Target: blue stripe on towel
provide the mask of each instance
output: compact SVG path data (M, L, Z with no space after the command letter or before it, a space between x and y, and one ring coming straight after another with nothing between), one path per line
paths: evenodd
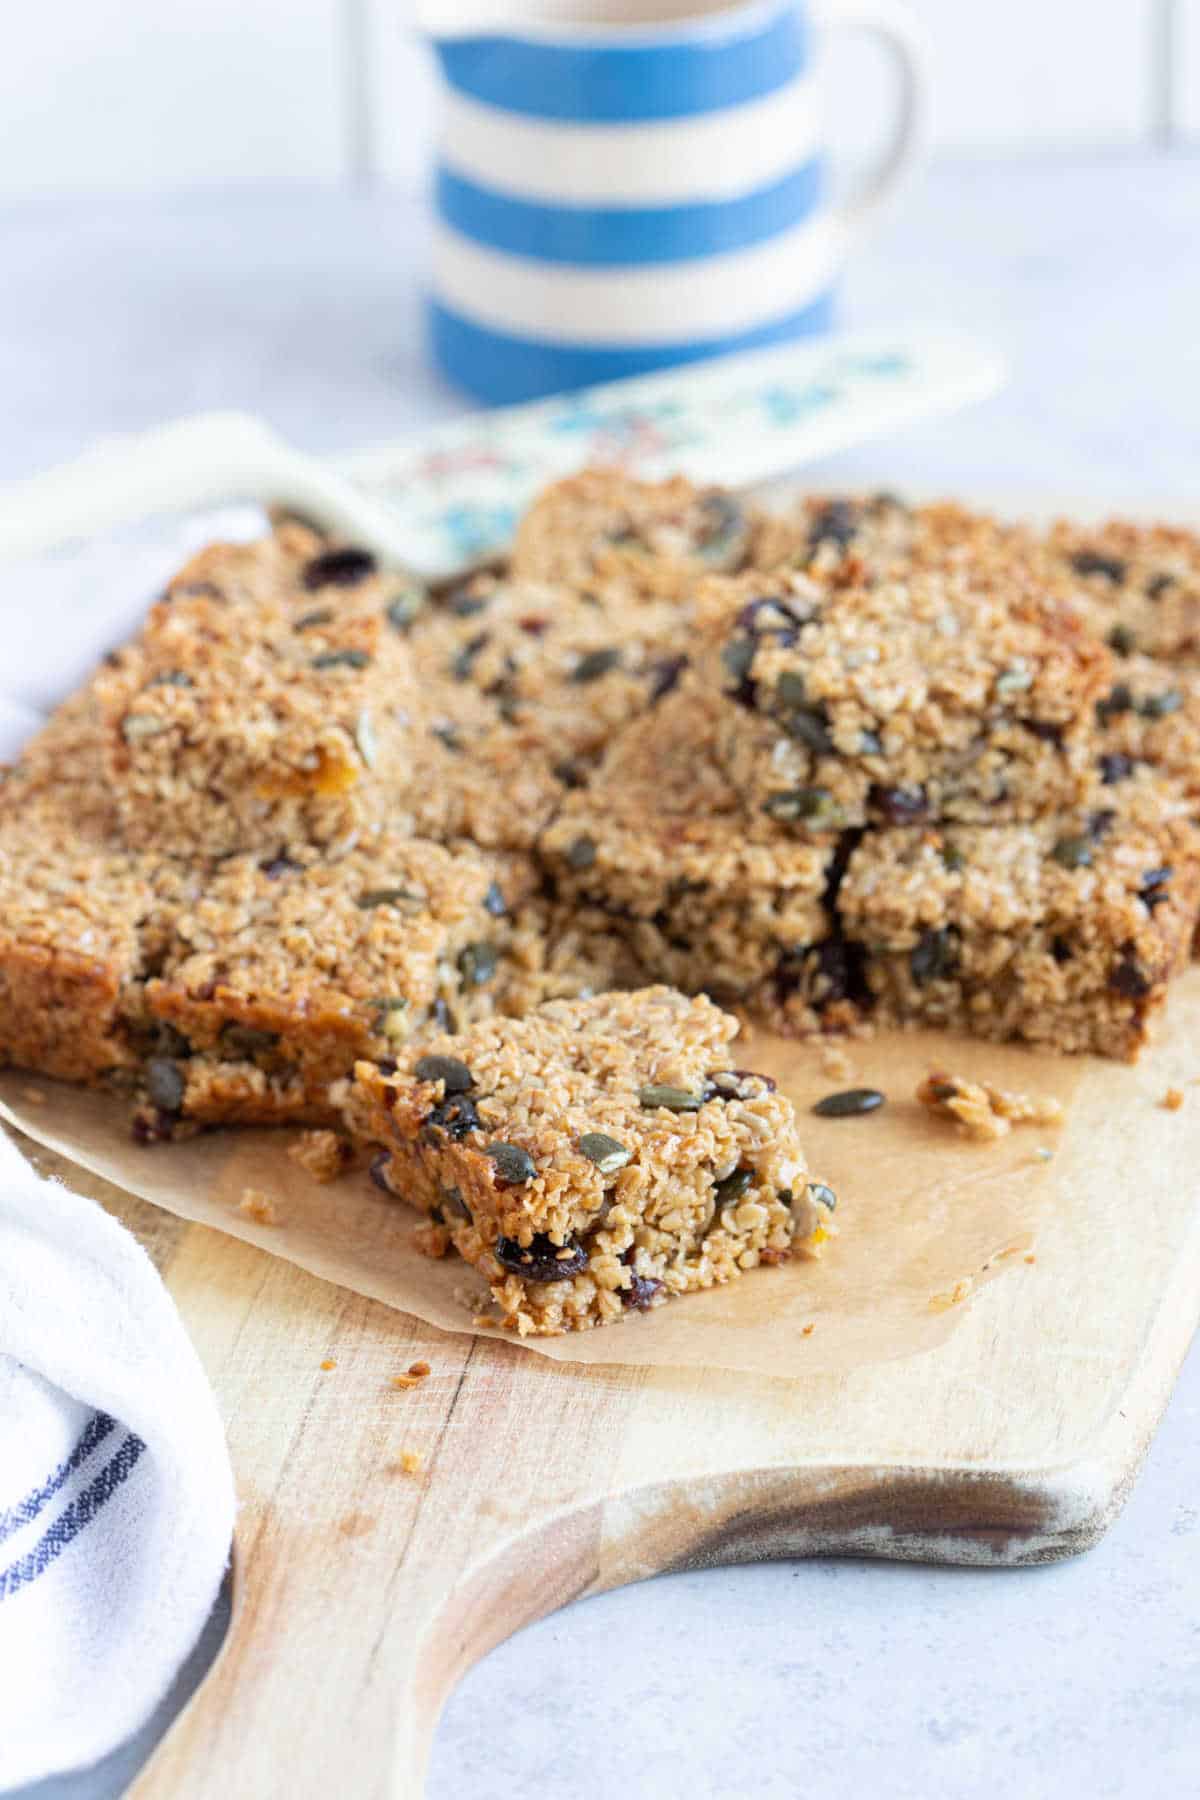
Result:
M503 111L573 123L628 123L700 114L758 99L793 80L808 62L807 32L799 9L785 9L773 21L765 15L756 28L748 28L744 10L734 19L714 16L707 25L689 20L686 40L670 31L625 34L625 42L575 40L554 42L497 37L449 39L435 45L446 81L460 92Z
M465 236L503 252L542 261L580 266L642 265L664 263L734 252L794 227L815 211L823 198L823 161L816 157L768 185L730 199L661 206L629 207L592 207L531 201L481 186L443 166L436 177L436 205L441 218Z
M429 314L433 352L440 367L453 382L486 404L504 404L526 400L744 349L749 349L829 330L833 318L833 296L828 290L792 313L746 332L723 337L644 346L595 346L560 344L503 333L475 322L433 300Z
M115 1420L105 1413L96 1413L92 1417L72 1452L44 1482L14 1507L0 1513L0 1543L37 1517L49 1501L61 1488L70 1475L79 1468L92 1452L115 1428Z
M66 1548L97 1515L126 1479L145 1449L144 1441L129 1433L112 1459L81 1494L63 1512L29 1553L0 1573L0 1602L32 1583L53 1564Z

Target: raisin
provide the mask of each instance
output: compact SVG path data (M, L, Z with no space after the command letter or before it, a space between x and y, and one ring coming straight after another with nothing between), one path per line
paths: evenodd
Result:
M1107 696L1096 702L1096 714L1098 723L1104 727L1114 718L1133 709L1134 703L1131 688L1125 683L1117 683Z
M1062 965L1072 960L1075 952L1068 940L1060 935L1056 935L1051 941L1051 954L1056 964Z
M1122 560L1108 556L1091 549L1084 549L1071 556L1071 566L1076 573L1082 576L1098 575L1103 576L1114 584L1118 584L1124 580L1126 575L1126 564Z
M1152 983L1137 961L1132 944L1128 942L1122 949L1120 962L1116 964L1110 974L1108 983L1109 989L1126 997L1136 999L1144 997L1151 991Z
M570 1279L584 1271L588 1265L588 1252L581 1243L573 1242L563 1246L555 1245L547 1233L536 1233L528 1247L521 1246L516 1240L504 1237L498 1238L494 1247L495 1259L509 1272L533 1281L548 1282Z
M300 870L302 865L283 853L259 865L260 870L268 879L273 881L280 878L285 874Z
M1147 871L1142 877L1139 887L1139 896L1151 912L1159 905L1167 901L1169 897L1168 889L1173 873L1173 866L1165 865Z
M131 1127L131 1134L135 1142L144 1145L170 1141L173 1136L178 1115L157 1107L148 1112L141 1111L134 1117Z
M421 1057L414 1066L413 1072L416 1079L428 1082L442 1081L446 1095L469 1092L475 1085L475 1079L469 1067L459 1059L448 1056L429 1054Z
M1147 598L1153 601L1159 601L1171 586L1176 585L1177 577L1165 572L1154 576L1146 584L1145 591Z
M385 1172L392 1160L391 1152L380 1149L371 1159L368 1169L369 1176L373 1184L381 1191L390 1197L395 1198L385 1178Z
M1097 761L1102 785L1115 785L1129 778L1135 767L1134 760L1124 753L1115 752L1102 754Z
M308 563L303 572L302 579L305 590L314 591L326 585L345 587L357 585L375 572L377 565L373 554L361 548L348 546L325 552Z
M688 663L688 657L682 655L658 661L651 666L648 694L649 701L653 705L675 689Z
M656 1296L664 1290L664 1284L660 1279L645 1277L632 1273L629 1288L620 1290L622 1307L643 1312L649 1310Z
M773 1077L757 1072L743 1069L711 1072L706 1079L705 1099L745 1099L751 1097L744 1090L745 1082L757 1082L762 1084L766 1092L775 1092L777 1085Z
M1064 742L1064 731L1062 725L1053 722L1029 719L1020 721L1024 728L1041 741L1052 743L1057 749L1062 749Z
M834 500L820 507L813 515L809 533L809 546L814 553L823 542L831 541L843 550L854 540L859 528L858 508L854 503L846 500Z
M927 985L930 981L945 979L953 973L957 963L957 945L954 933L947 928L925 930L910 953L909 966L913 981L919 986Z
M924 787L890 787L871 785L868 795L869 804L888 823L894 825L912 824L926 818L928 811L928 800Z
M422 1128L427 1131L435 1130L443 1133L453 1141L460 1141L473 1131L483 1129L476 1104L468 1094L448 1094L426 1117Z
M1116 654L1125 657L1133 653L1137 647L1136 635L1131 628L1122 623L1117 623L1109 632L1106 641Z

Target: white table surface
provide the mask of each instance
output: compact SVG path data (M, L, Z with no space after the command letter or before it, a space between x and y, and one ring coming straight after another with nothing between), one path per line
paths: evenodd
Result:
M850 1563L781 1564L666 1578L579 1605L520 1634L476 1667L449 1702L435 1745L428 1800L663 1797L858 1800L863 1796L1063 1800L1200 1794L1200 1354L1193 1352L1127 1510L1086 1558L1036 1571L983 1572ZM294 194L48 202L0 211L0 479L32 472L96 437L206 406L254 407L305 447L332 450L395 435L459 407L423 363L418 292L420 215L403 199ZM1200 494L1200 159L956 164L936 168L855 264L846 291L847 324L942 318L991 335L1012 358L1012 384L986 407L829 464L821 479L961 488ZM99 1800L121 1792L143 1749L137 1744L94 1771L29 1790L43 1800Z

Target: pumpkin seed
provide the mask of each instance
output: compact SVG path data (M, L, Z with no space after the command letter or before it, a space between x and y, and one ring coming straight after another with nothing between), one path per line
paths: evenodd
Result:
M328 607L314 608L294 620L293 632L302 632L315 627L329 623L335 618L334 610Z
M620 649L615 647L594 650L585 654L573 670L571 677L573 682L581 684L589 683L609 673L620 665L622 653Z
M745 1194L754 1184L756 1178L753 1169L741 1167L734 1170L731 1174L714 1184L714 1207L718 1210Z
M414 1066L414 1075L419 1080L430 1082L442 1081L446 1094L465 1093L475 1087L475 1079L469 1067L460 1059L444 1055L430 1054L421 1057Z
M402 886L386 886L364 891L358 898L356 904L360 910L370 910L380 906L394 904L400 901L406 901L420 903L424 900L422 896Z
M583 836L573 841L566 851L566 861L571 868L580 871L592 867L596 860L596 843L589 837Z
M828 1185L818 1182L809 1182L807 1186L808 1194L814 1203L823 1207L832 1212L837 1206L837 1195Z
M647 1084L639 1090L639 1103L642 1107L653 1109L660 1108L676 1112L698 1112L703 1104L702 1094L667 1084Z
M152 1102L163 1111L170 1114L178 1114L182 1109L186 1088L185 1077L175 1063L167 1058L156 1057L150 1059L146 1065L145 1075L147 1092Z
M536 1177L537 1172L536 1165L528 1152L522 1147L506 1141L496 1141L486 1146L486 1153L495 1165L497 1176L506 1183L516 1185L528 1183Z
M362 650L350 648L321 653L311 660L311 667L317 670L325 670L342 667L358 670L366 668L371 660L369 654Z
M601 1174L614 1173L632 1161L633 1151L607 1134L600 1132L587 1132L578 1139L579 1152L593 1163Z
M1093 848L1091 839L1084 835L1062 837L1054 845L1051 852L1053 859L1065 869L1072 870L1091 866L1093 858Z
M490 943L481 942L467 945L458 957L458 967L463 980L468 986L481 986L491 979L496 972L499 958L496 948Z
M858 1088L834 1093L825 1097L814 1105L812 1110L815 1115L829 1118L860 1117L876 1111L885 1104L885 1096L878 1089Z

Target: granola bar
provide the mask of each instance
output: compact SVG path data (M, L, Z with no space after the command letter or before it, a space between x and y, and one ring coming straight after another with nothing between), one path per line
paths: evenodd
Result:
M231 858L219 866L195 902L178 913L160 971L146 983L145 1005L161 1036L146 1070L147 1103L137 1117L139 1136L171 1136L187 1122L329 1122L328 1089L362 1056L385 1057L417 1032L455 1029L491 1011L503 980L511 911L526 898L519 864L498 866L478 855L386 832L334 862L308 851L285 856Z
M1019 1038L1068 1052L1086 1051L1133 1060L1173 977L1186 964L1200 899L1200 840L1181 800L1165 785L1135 786L1120 808L1008 827L947 826L939 831L892 829L866 834L852 852L837 897L841 925L885 1022L920 1021L998 1039Z
M696 487L680 476L659 483L635 480L616 469L590 468L547 487L520 520L513 545L511 567L517 577L555 583L581 591L636 600L683 597L702 574L757 566L755 546L763 515L724 489Z
M1167 525L1145 525L1114 519L1092 527L1059 520L1046 535L1045 548L1089 626L1123 655L1136 650L1148 656L1195 665L1200 659L1200 534Z
M586 935L605 923L626 941L638 967L689 992L708 992L726 1004L763 1005L780 996L790 1005L792 1029L812 1028L823 1009L847 998L824 947L832 931L825 898L839 861L837 843L801 841L761 810L747 810L715 760L714 738L718 701L686 682L654 711L621 734L588 787L571 795L541 839L539 853L560 903L574 910Z
M410 637L417 689L410 742L411 778L394 803L416 831L443 841L462 836L488 847L528 849L572 785L577 785L617 730L676 684L686 659L679 651L681 611L677 605L655 600L636 607L608 596L601 600L543 582L483 575L427 606Z
M1003 585L965 567L913 571L906 580L847 586L800 573L712 582L700 601L706 645L698 666L702 680L725 697L717 755L748 804L805 834L834 832L871 823L898 824L946 818L986 824L1031 819L1085 802L1094 783L1094 704L1111 683L1111 657L1066 610L1040 604L1020 580Z
M216 544L201 552L177 576L133 643L113 656L95 681L108 769L126 843L176 855L211 856L310 842L335 851L384 822L390 789L404 776L411 681L406 636L389 620L394 583L377 573L371 556L358 549L330 547L303 526L285 525L269 538L252 544Z
M361 1061L341 1094L345 1120L356 1137L382 1148L372 1168L378 1184L433 1218L463 1257L483 1273L506 1327L523 1334L549 1334L606 1324L799 1252L813 1252L826 1234L832 1194L809 1181L791 1106L768 1078L731 1067L737 1023L704 998L689 1000L662 986L627 994L549 1003L520 1022L486 1021L455 1037L414 1040L390 1066Z

